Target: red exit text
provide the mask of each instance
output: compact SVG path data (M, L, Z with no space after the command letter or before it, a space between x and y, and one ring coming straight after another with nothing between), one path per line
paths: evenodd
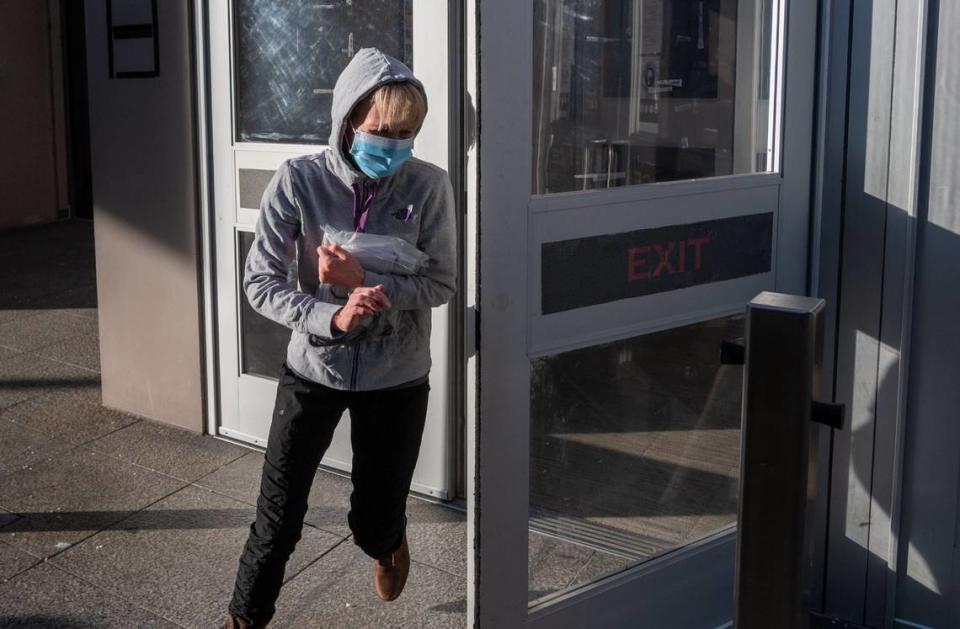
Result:
M628 281L645 280L659 277L661 274L668 275L687 271L688 252L692 260L693 270L700 270L702 262L702 248L710 242L709 236L672 241L661 244L644 245L628 248L628 262L627 277Z

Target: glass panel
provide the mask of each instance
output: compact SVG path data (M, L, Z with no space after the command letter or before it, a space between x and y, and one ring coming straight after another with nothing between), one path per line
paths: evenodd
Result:
M533 107L534 111L533 192L539 194L765 171L774 169L767 129L773 111L770 104L771 16L779 0L535 0Z
M236 0L234 4L236 119L238 141L325 144L329 138L332 89L338 76L357 50L372 45L412 66L412 0L354 0L347 2L306 3L269 0Z
M571 351L533 361L531 379L529 600L580 585L707 535L737 521L742 367L719 364L720 341L743 337L742 315L667 330L598 346Z
M238 188L239 208L258 210L264 192L275 174L275 170L239 168L238 173Z
M278 379L281 366L286 356L286 348L290 338L291 330L263 316L254 310L242 292L239 294L240 308L240 339L241 373L246 374ZM254 240L254 232L238 231L238 272L242 275L246 258ZM292 283L296 283L296 264L293 264L287 278Z

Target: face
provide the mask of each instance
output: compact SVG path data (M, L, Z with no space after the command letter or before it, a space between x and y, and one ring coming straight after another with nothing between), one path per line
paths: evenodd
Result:
M379 129L381 120L378 110L369 98L357 106L350 118L350 122L353 127L360 131L391 138L402 139L414 137L416 130L411 128L387 128ZM346 135L345 139L348 147L352 144L354 133L351 127L345 129Z

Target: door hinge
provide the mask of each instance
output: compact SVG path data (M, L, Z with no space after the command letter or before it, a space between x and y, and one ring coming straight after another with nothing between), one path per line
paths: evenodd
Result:
M467 358L473 357L479 352L480 344L480 317L479 312L476 306L471 306L466 309L466 319L464 328L466 332L465 347Z

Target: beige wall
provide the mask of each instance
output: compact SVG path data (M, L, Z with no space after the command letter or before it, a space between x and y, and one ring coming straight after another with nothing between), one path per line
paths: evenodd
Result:
M198 257L198 226L191 96L192 75L187 0L158 1L160 77L129 79L108 79L105 2L86 2L86 24L95 236L103 394L104 405L201 432L203 426L201 366L201 330Z
M0 0L0 127L3 149L0 153L0 229L56 220L58 209L68 207L67 192L62 59L58 3L54 0Z

